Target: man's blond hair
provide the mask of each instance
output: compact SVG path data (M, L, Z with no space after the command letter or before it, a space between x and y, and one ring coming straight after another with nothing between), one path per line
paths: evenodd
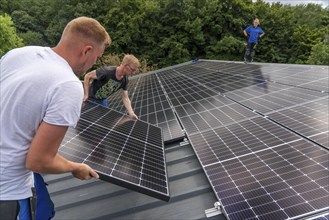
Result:
M72 34L79 37L81 41L82 39L85 40L89 42L95 43L99 45L103 45L107 48L111 43L112 41L109 35L106 31L104 27L96 20L92 18L84 17L78 17L69 22L66 26L63 32L62 37L62 38L68 35Z
M141 65L139 61L135 56L130 54L126 54L123 59L122 62L122 64L133 64L137 66L137 67L141 67L139 66Z

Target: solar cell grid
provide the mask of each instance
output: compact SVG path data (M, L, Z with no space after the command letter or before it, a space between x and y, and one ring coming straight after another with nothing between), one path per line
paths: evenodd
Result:
M324 137L328 134L329 127L328 120L329 120L328 115L329 110L328 103L328 96L326 97L320 98L309 102L286 109L268 114L268 117L285 126L291 129L308 138L317 142L323 146L329 149L328 141L328 137Z
M168 96L171 102L174 106L182 105L191 102L199 100L204 99L217 95L217 93L201 85L195 85L194 83L194 85L183 87L178 88L171 85L172 90L168 92ZM192 92L187 92L187 89L192 90L194 91Z
M220 107L210 106L208 102L207 103L201 101L195 102L177 107L176 110L180 116L181 121L188 134L192 134L195 132L199 132L210 129L214 129L223 126L243 121L250 118L257 117L257 114L235 103ZM190 122L193 122L194 126L190 127ZM194 129L196 126L197 130Z
M230 63L228 62L217 62L205 61L201 60L201 61L190 64L190 66L195 67L211 69L218 70L216 69L221 69L225 68L225 67L230 65Z
M219 70L223 72L232 73L230 74L239 72L240 70L244 70L246 71L253 68L254 65L245 65L240 63L230 62L221 62L205 61L201 61L192 65L206 69ZM237 71L238 69L239 71Z
M184 134L179 123L176 118L167 99L155 74L143 76L133 80L133 85L128 87L132 89L132 91L129 91L131 103L135 113L139 118L139 119L158 126L162 128L165 142L166 143L184 138ZM125 114L126 110L122 103L121 98L117 98L115 96L109 98L111 103L115 102L114 99L121 101L120 105L116 108Z
M207 68L200 68L196 66L186 65L187 66L182 66L174 68L173 69L173 70L178 72L182 74L195 75L206 75L210 74L214 72L215 71Z
M192 63L189 67L181 66L170 74L175 75L183 74L190 80L218 92L224 92L224 96L249 108L236 104L244 110L245 117L235 121L230 119L237 119L239 114L234 114L235 110L227 111L230 118L220 110L228 108L234 104L225 104L220 108L202 99L186 102L182 101L181 84L177 91L174 84L170 84L170 76L161 76L166 79L167 88L173 91L170 97L186 131L199 160L204 167L206 174L221 179L221 185L212 184L215 192L221 200L230 219L293 219L328 210L326 203L329 199L328 192L329 188L328 184L328 152L305 140L302 132L293 133L283 128L280 123L272 122L271 114L289 111L296 108L301 114L294 113L292 117L304 126L296 125L308 132L315 142L328 144L328 124L314 122L318 120L328 120L328 100L321 104L314 104L328 95L320 92L319 88L312 90L311 85L326 86L327 80L323 84L312 81L314 76L308 77L309 72L313 69L303 66L275 65L248 65L229 63L223 63L205 62ZM271 120L259 117L252 117L250 108L268 116ZM283 83L285 79L294 78L297 72L301 79L289 84L289 80ZM287 125L291 122L285 118L281 118ZM206 170L213 165L217 170ZM241 163L244 158L249 159L245 162ZM215 122L219 117L221 122ZM314 74L315 79L320 75ZM193 70L194 65L199 67ZM231 161L240 161L240 164ZM295 146L300 149L296 151ZM307 84L311 86L301 86Z
M261 117L257 117L234 124L217 128L200 131L195 128L194 133L190 134L188 132L190 141L202 165L205 166L215 162L224 161L234 157L236 157L274 147L300 139L300 137Z
M324 67L311 67L305 68L306 70L300 72L296 71L295 74L289 75L282 80L285 80L281 83L287 83L291 85L295 85L303 87L303 84L308 83L319 80L327 82L328 78L328 67L322 66ZM281 80L277 81L280 82L281 82Z
M240 65L241 69L237 69L237 64L235 64L235 71L230 72L227 68L214 72L204 68L197 68L190 70L192 68L189 66L184 66L174 69L178 72L185 75L185 76L198 82L203 84L208 87L214 89L219 92L225 92L234 90L259 83L265 81L261 75L260 71L255 70L255 67L246 67L246 65Z
M284 85L277 84L271 83L265 83L267 84L262 84L245 88L246 89L236 90L225 94L226 96L231 98L236 101L240 102L242 104L263 114L266 114L272 112L277 111L281 109L290 107L314 100L323 97L327 96L327 94L301 88L291 87Z
M109 110L100 106L95 106L95 108L91 111L84 112L81 114L81 118L105 127L121 133L129 134L133 127L137 130L130 134L130 136L137 138L143 141L147 141L156 145L161 145L162 138L161 135L147 136L147 131L148 125L145 123L141 123L137 121L130 120L129 118L122 115L122 113L117 112Z
M120 113L89 102L88 101L82 111L81 118L75 128L70 128L67 133L59 149L59 153L66 158L76 162L82 162L88 164L100 175L100 179L129 188L148 195L167 201L169 200L169 192L162 137L161 129L141 121L134 121L125 116Z
M205 167L206 172L216 191L218 196L229 219L244 219L247 217L254 219L284 219L301 217L306 214L319 212L328 209L326 201L329 199L329 194L327 185L312 181L314 172L323 171L329 172L325 166L320 165L316 169L309 169L310 164L306 163L296 165L292 160L301 157L306 158L301 161L312 161L313 155L309 155L311 150L319 156L328 156L328 152L321 149L304 140L298 140L298 141L276 147L229 160L230 161L216 163ZM291 153L287 155L284 153L288 148Z
M264 73L268 79L275 82L293 86L315 90L328 92L328 78L329 80L328 66L306 66L288 65L265 65L261 68Z
M311 136L309 138L322 146L327 147L325 148L329 148L329 131L328 131L326 132L325 132Z

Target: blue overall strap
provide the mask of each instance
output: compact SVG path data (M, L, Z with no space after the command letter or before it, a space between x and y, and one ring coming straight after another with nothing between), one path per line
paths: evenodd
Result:
M37 200L36 202L35 219L36 220L48 220L54 217L55 214L54 205L49 195L46 185L43 178L40 174L36 173L34 173L34 181Z
M30 198L25 198L27 199L23 199L18 201L19 203L20 208L19 209L19 220L32 220L31 214L30 203Z
M98 104L105 107L108 107L108 103L107 99L102 99L102 100L91 98L88 99L88 100L93 103Z
M107 107L108 107L108 104L107 99L104 99L101 104L102 106Z

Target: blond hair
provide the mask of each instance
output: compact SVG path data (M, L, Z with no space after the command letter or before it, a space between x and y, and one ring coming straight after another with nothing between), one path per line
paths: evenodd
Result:
M62 37L62 38L71 34L80 38L80 40L85 40L89 42L95 43L98 45L103 45L107 48L111 43L112 41L109 35L106 31L104 27L96 20L92 18L84 17L79 17L70 21L66 26L63 32Z
M137 66L137 67L141 67L139 66L141 65L139 61L135 56L130 54L126 54L123 59L122 62L122 64L133 64Z

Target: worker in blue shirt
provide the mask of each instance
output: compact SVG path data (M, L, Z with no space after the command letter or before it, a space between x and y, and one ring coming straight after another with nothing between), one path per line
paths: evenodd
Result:
M252 61L254 54L254 50L255 46L260 38L265 34L263 30L259 27L259 23L260 25L259 19L255 18L252 25L246 28L243 32L245 36L245 37L249 38L247 39L247 43L245 55L244 57L245 63L250 62Z

